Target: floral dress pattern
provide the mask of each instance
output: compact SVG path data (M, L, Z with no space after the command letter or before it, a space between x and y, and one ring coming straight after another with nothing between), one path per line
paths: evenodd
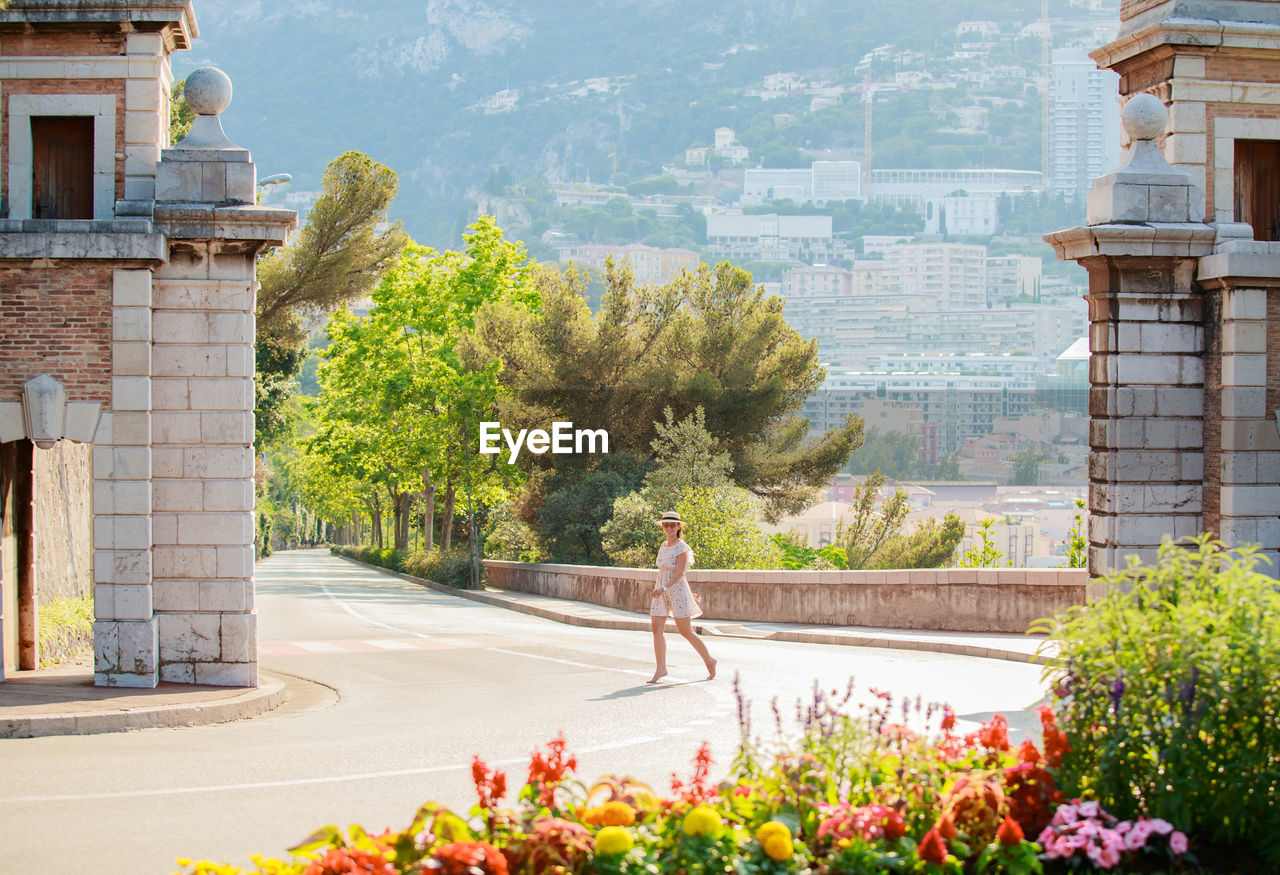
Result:
M688 544L681 540L669 548L665 543L658 549L657 560L658 573L655 588L665 585L667 590L651 600L650 615L657 617L673 616L679 618L697 618L703 613L696 596L692 592L685 576L673 580L674 571L680 553L688 553L687 567L694 565L694 554Z

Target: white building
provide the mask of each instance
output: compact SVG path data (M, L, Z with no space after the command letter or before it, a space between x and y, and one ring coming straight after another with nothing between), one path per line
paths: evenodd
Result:
M715 128L714 135L714 150L717 152L722 152L732 146L736 141L736 134L732 128L724 127Z
M814 161L812 165L812 200L817 206L822 206L831 201L861 200L862 196L862 172L861 161Z
M813 200L813 174L811 169L801 168L792 169L754 168L744 171L744 187L741 202L744 206L750 205L755 206L786 199L802 204Z
M996 169L872 169L870 197L877 203L913 208L922 215L929 200L951 196L962 191L970 196L981 195L1021 194L1040 191L1042 175L1039 171Z
M852 271L837 266L820 264L793 268L782 274L782 296L789 300L801 300L814 296L834 296L847 297L852 294Z
M843 242L833 239L831 216L801 216L714 214L707 216L707 240L712 257L736 260L777 262L790 261L834 261L843 255Z
M989 304L1007 301L1017 298L1039 300L1042 276L1043 263L1039 257L1011 255L1009 256L989 257L987 261L987 296Z
M811 202L818 206L824 206L829 202L861 199L862 174L860 161L815 161L810 168L783 169L779 168L752 168L744 171L743 205L762 205L785 199L801 204Z
M925 234L951 236L990 236L996 233L998 225L998 199L993 196L952 196L927 200L925 211Z
M896 267L899 290L906 295L921 294L934 301L938 310L978 310L986 307L987 251L985 246L954 243L928 242L916 242L895 247L887 252L887 260Z
M1120 156L1121 144L1118 97L1119 77L1112 71L1099 69L1083 48L1054 49L1050 128L1050 186L1052 191L1071 200L1083 197L1095 178L1114 169Z

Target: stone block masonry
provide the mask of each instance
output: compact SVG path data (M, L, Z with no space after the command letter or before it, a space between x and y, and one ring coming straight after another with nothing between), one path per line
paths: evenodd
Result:
M1097 574L1123 566L1128 555L1149 559L1161 537L1188 538L1206 530L1234 546L1256 545L1274 575L1280 567L1280 250L1271 221L1280 205L1266 202L1265 182L1277 173L1255 142L1280 140L1280 5L1268 3L1201 3L1212 14L1188 16L1182 6L1148 0L1124 0L1117 39L1092 54L1099 63L1118 72L1127 102L1122 113L1131 141L1123 167L1097 181L1089 199L1089 226L1046 235L1061 258L1077 260L1090 271L1091 364L1090 569ZM1163 135L1163 155L1154 147Z
M253 577L253 412L255 259L262 247L284 245L297 214L254 205L256 174L249 152L227 139L218 116L230 102L230 80L211 67L188 76L189 104L198 118L183 143L168 143L170 53L189 46L197 31L190 4L100 0L92 4L15 0L0 10L0 200L7 208L0 227L0 440L77 440L92 444L92 582L95 600L95 683L112 686L153 686L161 680L232 685L256 685L257 664ZM46 216L35 220L34 179L56 189L56 174L40 178L33 155L30 118L51 115L92 116L92 217ZM67 409L61 436L42 424L62 422L62 414L33 418L24 385L36 375L49 375L33 385ZM22 617L32 617L35 604L22 604ZM65 209L56 199L41 210Z

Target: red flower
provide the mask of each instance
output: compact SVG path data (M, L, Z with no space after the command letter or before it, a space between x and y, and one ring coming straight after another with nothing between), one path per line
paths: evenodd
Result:
M956 837L957 831L952 814L949 812L945 812L940 819L935 829L943 839L950 840Z
M575 756L564 757L566 743L562 733L548 744L549 752L545 759L537 749L532 753L528 783L538 788L540 805L549 807L553 801L555 788L563 779L566 773L576 769L577 761Z
M1039 763L1041 759L1041 755L1034 743L1029 739L1025 739L1022 743L1017 753L1017 758L1019 762L1035 765Z
M1007 815L998 830L996 836L1001 845L1010 846L1015 846L1020 844L1024 841L1025 837L1022 829L1016 820Z
M978 733L979 740L988 750L1001 751L1011 751L1007 730L1008 726L1007 720L1002 715L995 715L992 720L981 727Z
M1011 815L1023 829L1024 834L1038 836L1051 821L1054 809L1062 800L1062 794L1057 790L1052 774L1036 764L1025 763L1018 766L1006 768L1003 773L1004 783Z
M1056 768L1061 762L1064 755L1072 750L1066 735L1058 727L1056 716L1051 708L1047 705L1041 705L1038 709L1042 725L1045 756L1045 761L1050 768Z
M506 779L505 774L495 769L491 771L476 755L473 759L472 773L479 800L479 807L487 811L493 809L506 792Z
M486 842L456 842L437 847L424 868L424 872L439 872L443 875L508 875L509 871L505 857L492 845Z
M956 719L953 711L947 706L943 711L943 715L940 726L943 731L949 731L954 728Z
M941 864L945 862L947 857L947 847L936 828L927 832L918 845L917 852L922 859L930 863Z
M683 784L675 773L672 773L672 794L684 801L696 805L715 794L713 790L707 783L710 767L715 762L711 757L710 747L708 742L704 740L699 748L695 757L695 770L689 785Z

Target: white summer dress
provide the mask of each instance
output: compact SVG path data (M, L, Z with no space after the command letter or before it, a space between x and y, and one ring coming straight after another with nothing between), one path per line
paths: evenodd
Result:
M656 587L667 586L667 590L651 600L650 616L659 617L695 618L701 616L703 612L691 590L687 580L683 575L678 579L673 580L674 571L680 553L688 553L687 569L694 564L694 554L688 544L681 540L669 547L665 544L659 547L657 558L658 575Z

